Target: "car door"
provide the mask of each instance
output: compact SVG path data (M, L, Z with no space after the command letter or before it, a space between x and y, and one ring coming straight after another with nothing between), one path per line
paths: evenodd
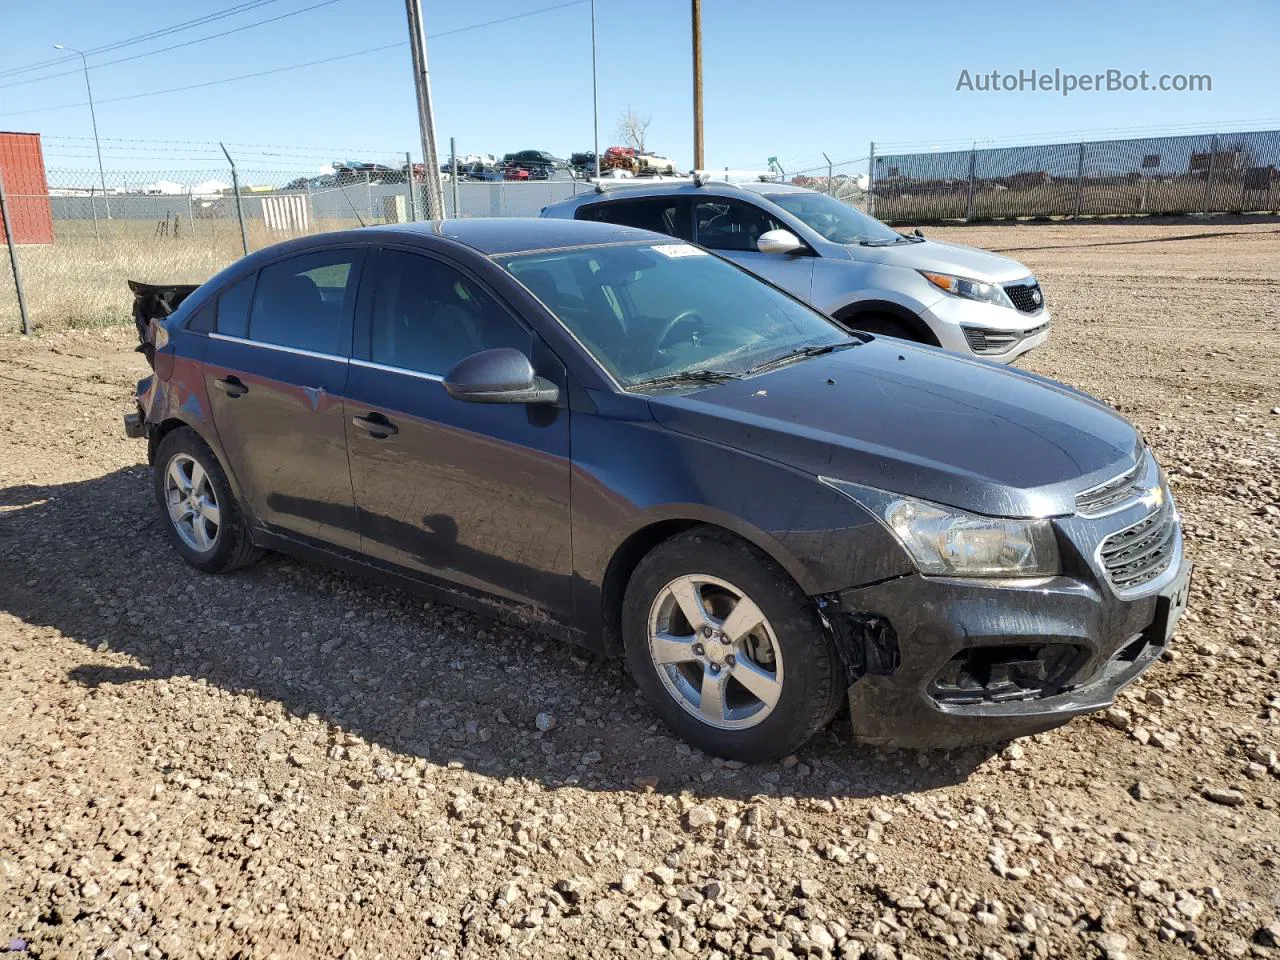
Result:
M215 325L203 363L215 427L238 484L255 518L277 532L358 550L359 538L348 466L342 400L348 377L353 312L365 245L326 248L272 262L228 288L219 295Z
M814 257L802 254L792 255L767 254L759 252L757 244L760 235L768 231L788 228L754 203L743 200L712 196L694 202L693 219L696 243L716 252L807 301L811 295Z
M346 405L349 458L365 554L433 578L567 617L572 611L571 582L569 416L567 407L472 403L452 399L443 387L442 378L463 358L486 348L513 347L529 355L538 373L565 388L565 370L557 358L473 275L451 261L411 249L386 247L377 254L367 306L363 299Z
M663 233L685 240L691 239L690 224L690 202L675 195L608 202L583 206L577 212L576 219L605 222Z

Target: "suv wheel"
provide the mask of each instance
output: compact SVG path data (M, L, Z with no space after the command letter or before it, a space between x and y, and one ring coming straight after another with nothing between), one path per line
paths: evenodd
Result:
M782 569L750 544L711 528L698 528L661 543L642 560L631 577L624 597L622 631L630 669L642 691L670 728L692 744L713 755L750 762L776 759L794 752L832 719L843 695L839 657L812 604Z
M169 540L180 555L194 567L208 573L226 572L250 563L261 555L261 550L253 545L248 528L220 464L207 444L190 427L173 430L163 438L156 451L153 473L156 499Z

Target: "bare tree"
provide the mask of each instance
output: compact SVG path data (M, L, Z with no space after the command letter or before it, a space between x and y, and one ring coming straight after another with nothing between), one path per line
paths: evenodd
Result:
M639 153L643 153L648 129L653 119L648 114L640 115L629 106L620 113L615 132L617 139L624 145L632 147Z

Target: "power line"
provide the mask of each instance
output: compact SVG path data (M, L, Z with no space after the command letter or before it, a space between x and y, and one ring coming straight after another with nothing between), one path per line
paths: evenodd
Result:
M252 73L159 90L111 98L97 98L95 102L100 104L126 101L209 87L249 79L253 79L320 65L408 46L408 41L400 41L366 49ZM569 0L563 3L527 12L434 34L435 39L508 22L589 2L589 0ZM13 116L86 106L86 101L14 111L4 111L3 115Z
M165 36L264 6L280 0L249 0L228 8L188 21L83 51L86 57L115 50L133 44ZM73 59L73 57L56 57L45 61L0 71L0 78L16 75L30 71L40 69Z
M322 0L322 2L271 18L258 21L218 33L167 46L163 50L146 52L104 62L92 64L95 70L109 66L149 57L238 33L246 30L276 22L304 13L339 2L339 0ZM81 69L75 69L40 77L31 78L0 85L0 89L45 81L65 76L81 74Z

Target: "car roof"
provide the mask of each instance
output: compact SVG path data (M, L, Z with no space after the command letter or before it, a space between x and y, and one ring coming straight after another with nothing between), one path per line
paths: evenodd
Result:
M808 188L776 182L742 182L707 180L701 186L688 178L677 181L656 181L652 183L639 183L635 180L603 181L604 189L581 193L550 205L556 208L574 208L578 206L676 194L695 196L700 195L725 197L744 192L767 196L785 193L805 194L817 192Z
M427 234L459 242L487 256L530 251L616 243L653 241L657 238L669 243L672 237L636 228L600 222L541 218L479 218L419 222L371 227L368 231L404 234Z

